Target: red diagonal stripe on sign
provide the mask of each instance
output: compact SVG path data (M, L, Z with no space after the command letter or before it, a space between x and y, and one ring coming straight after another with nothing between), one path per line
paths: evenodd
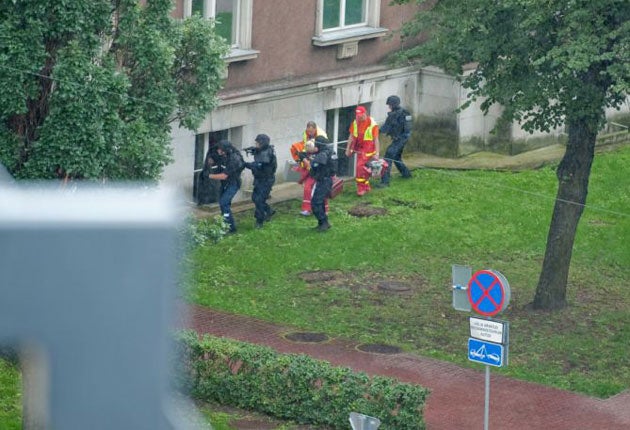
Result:
M494 280L491 285L489 285L487 289L481 284L480 284L478 279L476 277L474 281L476 283L479 288L483 291L483 293L481 297L474 305L478 307L480 303L485 299L483 298L488 298L494 305L497 310L499 306L496 302L490 295L489 293L494 287L498 282L498 279L494 278Z

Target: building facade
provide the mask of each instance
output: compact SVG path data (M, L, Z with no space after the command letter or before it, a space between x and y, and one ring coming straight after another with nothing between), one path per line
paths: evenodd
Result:
M182 0L176 3L175 16L182 19L196 12L208 18L216 17L218 32L231 42L231 51L227 58L227 76L222 90L219 94L220 103L194 132L176 127L172 132L174 162L165 169L163 181L182 190L190 200L194 201L195 177L202 168L206 152L211 141L227 138L238 148L251 147L257 134L264 133L270 136L278 157L277 182L284 181L289 173L290 145L300 139L308 120L315 121L343 151L349 125L354 118L354 107L363 104L377 121L383 122L387 113L386 98L393 93L399 95L404 105L414 112L452 110L456 107L456 88L452 80L437 72L428 77L448 88L449 95L443 96L441 87L422 95L421 72L415 67L392 68L387 61L388 56L402 47L398 32L403 22L413 16L416 5L393 6L386 0ZM243 190L251 187L252 178L245 170ZM348 167L351 161L341 159L340 168Z
M231 50L226 59L228 66L223 89L219 93L219 104L194 132L180 127L172 130L173 161L164 171L162 182L180 189L188 201L195 201L196 185L210 142L228 138L237 148L251 147L257 134L264 133L270 136L278 157L277 183L287 180L289 175L290 145L300 139L308 121L315 121L337 145L341 172L350 174L353 160L345 159L344 151L350 123L354 118L354 108L361 103L380 124L385 120L387 113L386 98L395 93L415 117L447 117L453 120L457 142L457 154L482 150L502 112L501 106L494 106L486 116L479 109L480 101L460 113L455 112L466 99L466 93L454 79L435 68L394 67L387 60L391 54L404 47L398 32L403 23L411 19L418 6L414 3L406 5L391 5L389 0L176 0L174 16L182 19L197 13L207 18L216 18L216 31L230 42ZM509 124L509 138L526 140L531 137L516 124ZM249 170L243 172L243 193L236 198L245 197L253 182ZM557 137L562 133L560 129L551 134Z

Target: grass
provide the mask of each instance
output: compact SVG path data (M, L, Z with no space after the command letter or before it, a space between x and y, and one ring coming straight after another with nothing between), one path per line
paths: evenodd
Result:
M630 387L630 298L626 291L630 274L630 179L626 173L630 158L630 147L597 156L593 167L587 204L576 236L568 288L569 307L553 313L530 310L540 271L557 184L553 167L523 172L417 170L412 180L395 179L389 189L376 190L360 200L354 194L351 185L343 195L331 202L330 220L334 227L324 235L313 232L314 218L300 218L298 200L279 205L273 221L260 230L253 230L253 216L250 212L238 215L239 233L215 245L198 248L189 256L184 290L188 300L211 307L341 337L394 344L407 351L472 367L480 367L467 361L468 315L451 309L451 264L466 264L476 270L489 268L501 271L509 281L512 292L511 304L501 318L510 322L510 363L498 373L600 397L611 396ZM386 216L362 218L351 217L346 211L359 203L388 209ZM390 294L376 288L379 282L395 279L412 287L409 294ZM299 274L310 271L334 271L335 280L318 283L305 282Z
M4 359L0 358L0 427L4 430L18 430L22 428L21 415L21 408L20 379L19 372L14 364Z
M615 395L630 386L630 296L627 289L630 278L630 180L626 170L630 162L630 147L596 156L590 183L588 200L575 242L568 289L569 307L553 313L530 310L542 261L557 184L553 168L517 173L465 171L416 170L413 180L402 181L396 177L389 189L377 190L359 201L350 188L330 204L332 229L323 235L313 232L314 219L298 217L299 201L279 205L273 221L260 230L254 230L252 213L238 215L239 233L216 244L197 248L188 257L184 291L189 301L329 335L398 345L411 352L477 368L467 360L468 315L451 309L451 264L467 264L475 270L490 268L501 271L510 283L512 294L511 304L501 318L510 322L510 365L494 372L600 397ZM21 429L20 375L15 365L0 358L0 429ZM360 202L389 209L386 217L354 218L346 211ZM230 429L229 421L240 417L240 413L220 411L213 407L203 412L215 428ZM398 280L412 287L409 294L387 294L373 286L384 280ZM299 276L306 271L336 271L333 281L309 284Z

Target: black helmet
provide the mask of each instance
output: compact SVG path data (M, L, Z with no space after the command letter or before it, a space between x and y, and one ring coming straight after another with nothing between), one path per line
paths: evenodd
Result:
M269 146L270 142L270 139L268 135L264 134L258 134L255 139L255 142L260 143L263 149Z
M388 105L393 109L394 109L400 106L400 103L401 101L399 97L395 95L392 95L387 98L386 103Z
M216 147L219 149L220 149L226 153L231 152L233 148L232 144L227 140L222 140L218 142Z
M326 137L322 136L317 136L315 139L315 145L318 149L320 151L327 149L329 141Z

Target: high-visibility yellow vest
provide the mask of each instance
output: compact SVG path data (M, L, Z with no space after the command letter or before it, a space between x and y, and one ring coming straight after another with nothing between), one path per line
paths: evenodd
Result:
M313 137L322 136L327 139L328 139L328 137L325 131L323 130L318 126L316 129L316 135ZM303 133L303 141L305 145L308 140L309 140L309 137L307 136L306 129Z
M369 117L370 123L368 127L366 129L364 133L363 140L365 142L373 141L374 139L373 134L373 130L376 125L377 127L377 124L372 117ZM353 137L356 138L358 137L358 125L356 120L354 120L352 126L353 126L352 133Z

